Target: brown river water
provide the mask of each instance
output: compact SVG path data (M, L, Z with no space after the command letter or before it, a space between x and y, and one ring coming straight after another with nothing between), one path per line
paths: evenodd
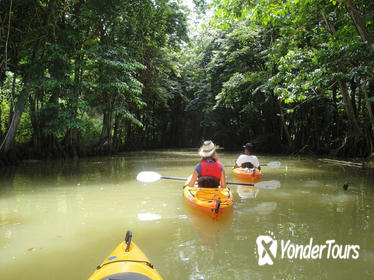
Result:
M231 185L235 201L233 212L216 221L207 219L189 208L183 201L183 182L163 179L153 183L143 183L136 181L136 175L141 171L155 171L164 176L188 177L199 160L196 150L162 150L158 151L133 152L113 157L90 158L73 161L26 162L15 168L0 170L0 279L15 280L47 280L87 279L95 269L124 238L127 230L133 231L133 239L155 266L165 280L210 279L374 279L374 171L370 170L333 164L307 157L259 156L261 163L280 161L280 168L263 167L263 181L269 181L270 189ZM220 162L231 165L239 154L219 151ZM226 171L227 181L236 181L229 167ZM348 182L348 190L342 189Z

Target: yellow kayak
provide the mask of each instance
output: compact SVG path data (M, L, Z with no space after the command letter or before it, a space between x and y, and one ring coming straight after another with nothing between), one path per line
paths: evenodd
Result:
M185 184L184 191L184 195L185 201L193 207L201 211L206 213L210 216L215 217L231 208L234 203L234 199L230 189L228 188L209 188L191 187L186 185L190 182L191 175L187 180Z
M142 280L162 280L162 278L157 271L136 244L131 242L132 236L131 230L126 233L126 239L100 264L88 280L135 280L133 279Z

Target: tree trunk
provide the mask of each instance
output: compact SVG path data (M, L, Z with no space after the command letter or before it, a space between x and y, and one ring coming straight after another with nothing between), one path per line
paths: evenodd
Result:
M79 152L78 152L80 148L80 134L78 129L76 128L69 128L66 133L64 139L63 144L64 142L64 149L69 156L75 159L79 157Z
M79 154L82 153L81 141L80 132L77 128L68 128L65 135L63 143L64 143L64 147L66 151L70 156L74 158L78 158ZM80 65L82 60L82 55L78 55L75 59L74 78L74 87L73 91L72 104L71 103L74 118L77 118L78 112L78 105L80 93L81 72L82 68Z
M371 125L371 133L373 137L374 135L374 117L371 106L370 101L368 97L366 83L364 83L363 86L363 90L365 102L368 113L370 119Z
M333 104L333 118L335 126L335 127L332 132L333 139L335 139L337 138L339 134L340 124L338 112L338 108L337 103L338 105L337 94L337 89L336 85L334 85L332 90Z
M121 143L121 137L122 131L120 126L121 122L121 118L119 114L118 113L115 117L114 127L113 138L113 147L112 149L114 153L117 153L119 150Z
M364 94L363 93L362 88L359 83L358 88L358 100L357 105L358 103L357 108L357 115L361 115L360 114L362 111L362 98Z
M343 97L344 105L348 120L348 125L351 132L353 136L357 137L358 136L362 136L362 132L360 128L356 117L354 111L351 100L349 95L347 86L346 85L343 81L338 81L338 84Z
M15 137L20 120L26 104L28 96L28 94L26 90L22 90L19 97L15 107L15 110L11 120L9 128L2 143L0 147L0 152L8 153L8 152L14 148L14 143Z
M106 110L103 115L103 123L101 135L101 141L102 143L106 142L110 144L111 144L112 140L112 114L110 110Z
M326 15L327 14L322 13L322 16L325 22L327 31L331 34L332 34L332 35L336 33L336 30L333 24L331 24L331 23Z
M356 92L357 86L354 80L355 79L352 79L350 85L351 83L350 87L351 91L351 101L353 110L356 117L357 117L357 111L356 96Z
M6 132L4 136L5 138L9 130L13 119L14 113L14 102L15 90L16 78L16 74L14 74L13 77L12 87L11 94L11 102L9 112L9 116L7 121L6 130L5 130ZM4 151L5 152L7 151L3 150L2 150L1 146L0 148L0 152ZM1 141L5 141L5 139L1 138L0 137ZM21 93L22 95L22 92Z
M47 152L47 158L51 158L53 159L62 157L64 158L66 157L66 153L60 143L56 135L54 134L49 134L51 135L47 135L47 137L43 137L43 152ZM60 94L60 90L57 86L57 88L54 88L53 94L52 94L47 103L52 104L54 108L58 108L59 98ZM58 117L58 110L52 109L50 116L50 118L57 119ZM62 79L62 77L57 75L54 73L56 79Z
M30 96L29 98L30 112L31 122L33 130L32 139L32 144L34 152L39 155L41 154L40 148L41 146L41 139L42 135L40 127L40 124L36 115L37 105L37 101L35 100Z
M352 104L352 102L348 92L348 89L346 85L343 81L338 81L338 85L342 94L346 113L347 115L348 121L348 125L351 132L354 137L362 136L363 135L356 118ZM322 14L323 18L326 24L326 28L330 34L334 35L336 31L335 27L331 23L328 18L323 12Z
M355 4L352 0L347 0L345 4L347 10L353 22L356 29L360 36L362 41L366 42L370 45L374 44L373 43L373 40L368 31L364 22L363 17L360 13Z
M13 78L11 94L11 102L9 112L9 116L7 124L7 130L9 129L11 121L13 117L14 111L14 98L15 94L16 80L16 75L14 72Z
M290 150L293 149L294 145L293 141L289 133L289 131L285 121L283 110L281 103L279 98L277 98L278 105L279 107L281 122L284 132L286 136L286 138L288 142L288 146Z
M314 142L312 145L313 149L318 152L320 152L320 135L322 134L319 129L318 120L318 116L317 105L318 107L316 100L313 100L312 103L312 107L313 121L312 119L313 125L313 129L314 131L313 136Z
M3 100L2 99L1 97L0 99L0 142L2 141L3 137L2 121L2 111L1 109Z
M111 153L112 151L112 119L113 121L111 104L108 104L108 106L105 110L103 114L103 122L100 140L99 151L101 154L105 154L107 155ZM111 101L108 102L111 103Z

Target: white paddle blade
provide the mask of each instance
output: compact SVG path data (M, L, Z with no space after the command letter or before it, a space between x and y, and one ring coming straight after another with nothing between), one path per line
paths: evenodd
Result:
M280 182L277 180L272 180L268 181L262 181L258 183L255 184L256 187L264 189L275 189L280 188Z
M266 166L270 168L278 168L279 167L281 163L278 161L272 161L274 162L269 162Z
M155 172L149 171L143 171L138 174L136 179L141 182L145 182L149 183L150 182L154 182L161 179L161 175Z

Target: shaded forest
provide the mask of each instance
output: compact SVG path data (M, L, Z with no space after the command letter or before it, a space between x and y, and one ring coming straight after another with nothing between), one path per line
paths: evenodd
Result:
M243 143L251 141L260 152L322 154L331 156L371 158L374 152L374 118L373 114L374 92L374 2L370 0L264 0L248 1L238 0L208 1L194 0L195 8L191 12L181 1L163 0L113 0L109 1L89 0L3 0L0 5L0 165L9 165L23 159L43 159L77 157L114 154L123 151L154 148L195 147L208 137L228 149L239 149ZM193 27L187 18L192 15L200 19L200 24Z

